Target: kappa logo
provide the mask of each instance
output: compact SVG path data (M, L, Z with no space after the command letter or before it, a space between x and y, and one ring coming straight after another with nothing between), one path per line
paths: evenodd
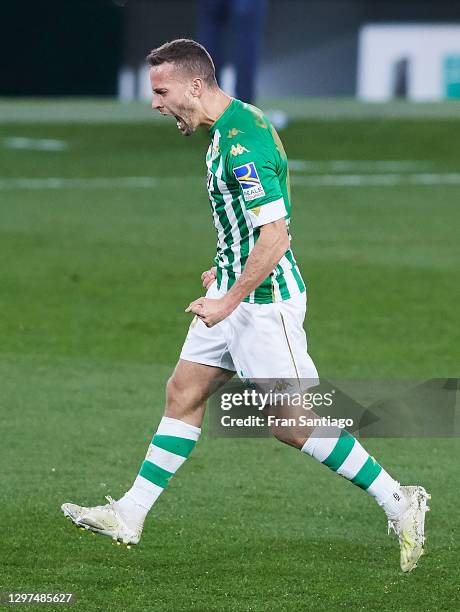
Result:
M258 175L254 161L238 167L233 170L233 174L240 184L243 192L243 196L246 201L250 201L265 196L265 192Z
M247 148L243 146L239 143L235 144L237 145L232 145L230 152L232 156L237 156L246 152L250 152Z

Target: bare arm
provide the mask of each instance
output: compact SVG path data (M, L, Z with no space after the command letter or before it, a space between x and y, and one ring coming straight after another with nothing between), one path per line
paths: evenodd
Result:
M213 326L228 316L242 301L246 297L259 286L264 279L271 273L289 247L289 239L284 218L262 225L260 229L260 235L249 256L242 274L225 296L219 299L200 298L189 305L185 312L192 312L202 319L207 326Z
M284 254L289 248L289 239L284 218L283 218L260 227L260 235L247 260L243 273L224 297L232 307L233 306L232 310L237 307L242 300L258 287L261 283L274 269Z

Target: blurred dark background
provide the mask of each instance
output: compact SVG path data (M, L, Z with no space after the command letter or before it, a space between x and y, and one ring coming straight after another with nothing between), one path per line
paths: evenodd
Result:
M7 96L35 95L39 96L72 95L115 96L117 85L117 73L123 54L123 25L126 15L122 8L109 0L2 0L0 12L0 40L2 71L0 82L0 95Z
M3 0L0 12L0 40L2 60L0 96L117 96L121 66L138 70L147 51L166 40L178 37L195 37L197 29L197 4L195 0L19 0ZM261 64L257 82L259 96L350 96L355 95L359 28L366 23L399 22L460 23L460 2L409 0L394 1L350 0L321 1L299 0L270 0L262 44Z

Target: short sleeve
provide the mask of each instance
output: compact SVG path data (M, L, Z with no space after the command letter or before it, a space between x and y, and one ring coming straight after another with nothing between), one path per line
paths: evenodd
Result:
M232 178L239 186L239 190L254 227L260 226L285 217L287 212L276 168L276 161L273 154L267 147L262 147L256 152L252 151L240 144L235 144L230 151L227 158L228 171Z

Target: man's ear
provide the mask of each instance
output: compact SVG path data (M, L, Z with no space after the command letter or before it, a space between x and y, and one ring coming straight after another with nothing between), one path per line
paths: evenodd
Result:
M192 82L192 95L195 96L200 97L203 91L203 83L202 79L198 78L194 78Z

